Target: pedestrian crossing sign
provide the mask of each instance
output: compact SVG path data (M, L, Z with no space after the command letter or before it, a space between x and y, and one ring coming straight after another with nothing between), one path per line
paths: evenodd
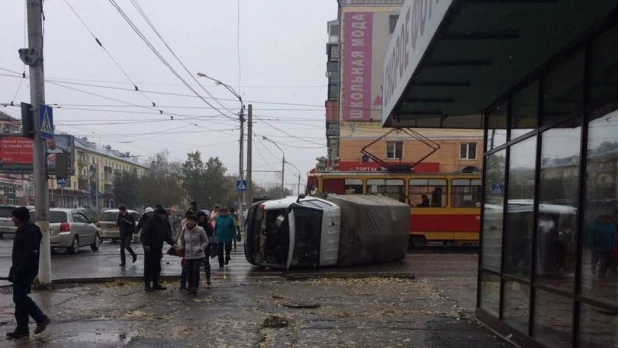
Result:
M53 139L54 135L53 116L53 111L52 107L40 103L39 108L39 113L40 137L43 139Z
M247 189L247 181L245 180L237 180L236 183L236 187L237 191L241 191L240 192L248 190Z

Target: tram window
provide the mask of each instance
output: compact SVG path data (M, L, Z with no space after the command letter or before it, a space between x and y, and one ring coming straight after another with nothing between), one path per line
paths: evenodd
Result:
M481 179L453 179L452 182L451 207L480 207L481 195Z
M345 183L344 179L324 179L323 182L322 193L339 194L345 194Z
M397 200L401 202L405 202L405 181L402 179L367 179L367 194L380 194L387 197Z
M363 192L363 180L361 179L345 179L345 194L362 194Z
M447 207L447 179L411 179L409 182L409 204L414 207Z

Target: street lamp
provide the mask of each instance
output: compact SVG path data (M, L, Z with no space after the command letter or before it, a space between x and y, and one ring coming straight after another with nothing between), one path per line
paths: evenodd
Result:
M294 164L290 162L285 162L290 165L297 170L298 174L298 178L297 189L298 194L300 195L300 185L301 175L300 171Z
M281 198L285 198L284 183L285 163L286 163L285 158L285 154L284 152L277 143L269 139L265 136L263 136L262 139L269 142L273 144L281 151L282 155L282 167L281 176L282 174L281 183Z
M230 85L226 84L219 80L200 72L197 72L198 77L202 77L208 79L212 81L217 85L222 85L231 93L237 98L241 105L239 116L240 125L239 158L239 176L241 181L245 180L244 179L244 142L244 124L245 120L244 115L245 106L241 96L233 89ZM244 226L243 220L244 218L243 209L244 193L243 191L240 195L239 211L240 225ZM246 188L249 190L252 188L250 187ZM251 186L251 182L247 184Z

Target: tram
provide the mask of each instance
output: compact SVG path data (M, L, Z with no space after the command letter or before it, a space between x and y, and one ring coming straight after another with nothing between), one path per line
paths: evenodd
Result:
M480 173L432 173L360 172L325 172L308 174L307 195L317 195L325 193L345 195L346 194L356 194L383 195L410 205L410 247L423 248L429 243L439 242L444 245L477 245L479 239L481 196L482 196L481 185L482 181Z

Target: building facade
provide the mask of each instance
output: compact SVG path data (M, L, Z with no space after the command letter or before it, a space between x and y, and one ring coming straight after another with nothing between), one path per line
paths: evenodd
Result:
M414 137L402 132L385 136L388 131L381 128L381 114L383 101L382 70L388 44L395 29L404 0L339 0L339 20L328 22L329 40L327 47L328 98L326 104L326 121L328 148L328 155L322 162L325 170L345 170L361 168L379 169L371 159L362 153L363 148L381 160L390 163L414 164L422 160L424 170L447 172L468 171L480 171L482 164L481 152L483 136L482 131L435 130L413 129Z
M89 207L95 209L109 208L116 207L118 203L114 200L113 187L114 175L124 171L135 171L140 177L148 167L139 161L138 157L132 155L128 152L123 152L91 142L86 138L75 138L67 134L61 133L55 138L54 145L58 145L58 152L53 149L48 149L48 168L51 174L55 164L55 157L52 153L59 152L62 147L62 152L71 151L69 157L73 162L73 174L67 179L58 181L53 174L49 175L48 183L49 191L49 199L51 207ZM0 204L23 205L35 205L34 179L32 173L32 156L31 143L29 139L21 137L21 121L1 112L0 113L0 157L0 167L4 168L0 172ZM10 148L4 148L10 142L4 142L8 138L14 139L10 144ZM11 165L20 165L20 169L11 168Z
M614 0L599 0L592 3L573 0L506 2L501 1L407 0L401 12L406 20L397 24L396 35L390 42L384 66L384 101L381 124L385 127L430 127L484 129L482 211L476 317L507 339L522 347L618 347L618 274L615 268L618 252L618 3Z
M111 208L117 207L118 203L114 200L113 187L114 176L120 172L129 171L135 171L139 176L143 175L147 167L139 162L137 157L133 156L128 152L123 152L113 149L109 145L105 146L91 142L86 138L75 138L74 155L74 167L75 175L66 181L66 185L59 185L58 181L53 177L49 179L50 197L50 205L62 207L87 206L94 209Z

